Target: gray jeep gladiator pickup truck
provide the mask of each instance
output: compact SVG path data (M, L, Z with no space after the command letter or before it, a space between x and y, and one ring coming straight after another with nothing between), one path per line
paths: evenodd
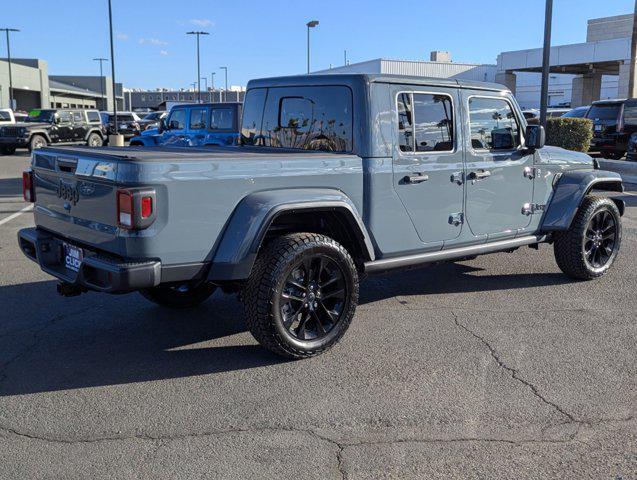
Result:
M593 190L622 192L621 176L600 169L590 156L544 145L544 130L527 124L512 94L500 85L442 79L356 74L285 77L250 81L243 114L240 147L43 148L32 153L32 166L23 176L25 199L34 202L35 227L18 232L22 252L59 280L58 292L71 296L87 290L112 293L139 292L154 303L170 307L189 307L203 302L216 288L241 293L247 324L258 342L280 355L302 359L322 352L335 344L349 327L357 304L360 278L365 274L472 257L553 242L556 262L565 274L576 279L592 279L607 273L620 251L622 200L592 195Z

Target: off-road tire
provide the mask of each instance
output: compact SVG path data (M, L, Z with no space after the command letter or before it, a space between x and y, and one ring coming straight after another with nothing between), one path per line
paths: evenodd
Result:
M88 136L87 140L86 145L90 147L98 147L103 145L103 141L102 137L98 134L94 132Z
M337 343L347 330L354 315L358 300L359 282L357 270L354 261L346 249L336 241L322 234L310 233L295 233L278 237L265 246L255 262L252 272L241 295L244 306L245 318L250 331L254 337L262 346L283 357L294 359L308 358L323 353ZM299 262L308 257L312 258L317 255L326 257L337 264L347 286L347 293L341 315L327 337L311 340L300 340L292 336L283 325L281 313L276 306L278 297L289 274Z
M621 245L621 215L615 203L609 198L590 195L584 198L569 229L556 235L554 246L554 253L557 264L564 274L574 279L589 280L601 277L608 272L616 259ZM601 268L594 268L587 260L584 251L584 242L587 229L592 217L604 210L611 214L615 222L616 228L616 237L610 258Z
M31 152L36 149L47 146L48 142L44 136L39 134L34 134L29 141L28 148L29 151Z
M203 282L196 284L186 286L189 288L180 290L179 287L185 286L166 286L162 285L155 287L140 290L140 294L148 300L162 306L175 309L191 308L200 304L209 298L215 291L217 287L209 282Z

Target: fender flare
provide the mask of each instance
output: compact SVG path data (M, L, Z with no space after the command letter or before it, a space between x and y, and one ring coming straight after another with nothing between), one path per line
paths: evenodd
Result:
M34 130L29 132L29 137L28 142L30 143L33 136L35 135L39 135L44 137L50 145L52 142L51 138L46 130Z
M242 280L248 278L262 243L271 224L281 213L316 211L340 211L344 213L362 248L366 260L373 260L375 256L373 245L361 217L352 201L342 192L338 190L318 188L300 189L272 190L253 193L247 196L237 205L225 227L217 244L208 277L211 280Z
M103 141L104 139L104 137L100 129L96 128L93 128L89 129L85 136L84 141L88 141L89 136L93 133L97 133Z
M593 189L617 192L624 192L621 175L615 172L600 170L576 170L562 173L555 186L550 201L547 206L541 224L540 231L547 232L568 230L583 199ZM622 215L625 209L624 202L619 199L612 199L617 205Z

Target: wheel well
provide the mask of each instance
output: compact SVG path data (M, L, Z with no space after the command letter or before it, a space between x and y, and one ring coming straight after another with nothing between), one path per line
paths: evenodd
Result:
M323 234L337 241L345 247L360 268L365 261L370 260L363 235L358 224L346 208L338 208L326 210L309 210L282 212L276 216L269 226L263 241L265 243L274 238L287 233L304 232L318 233Z
M29 143L34 137L38 136L42 137L48 142L50 142L50 139L48 135L44 132L34 132L30 135L29 139Z
M587 195L593 194L596 191L604 191L623 192L623 186L621 182L615 181L603 181L593 184L589 189L586 194ZM609 198L615 203L621 215L623 216L625 212L625 204L622 200L613 198Z
M144 144L142 142L138 141L131 141L129 145L132 146L144 146Z

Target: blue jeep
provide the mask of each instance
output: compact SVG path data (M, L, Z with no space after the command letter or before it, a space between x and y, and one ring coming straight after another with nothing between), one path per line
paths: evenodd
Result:
M221 146L238 144L239 135L239 120L241 116L241 103L235 102L231 103L199 104L186 104L174 106L166 120L161 123L159 128L145 131L140 135L133 137L130 141L130 146L201 146L212 145Z

